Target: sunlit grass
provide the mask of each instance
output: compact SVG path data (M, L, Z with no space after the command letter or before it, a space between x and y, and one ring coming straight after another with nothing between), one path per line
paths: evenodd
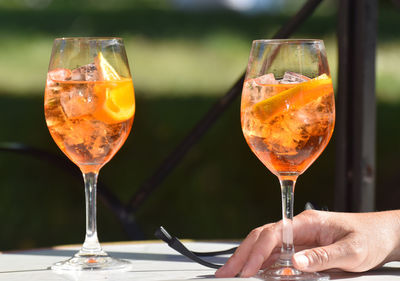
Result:
M46 74L52 46L52 38L40 35L36 35L20 34L16 35L6 34L1 37L5 40L0 40L0 93L24 95L27 93L42 93L44 89Z
M376 85L379 99L386 102L400 102L400 74L399 70L400 62L400 41L394 41L378 45L377 60L377 78Z
M168 95L184 96L189 95L221 95L237 80L246 68L251 42L235 34L221 31L213 31L208 36L197 39L153 39L130 34L125 35L126 46L137 95L145 94L152 97ZM0 92L14 95L41 94L43 91L53 38L44 34L36 34L14 35L6 34L2 36L8 40L0 40ZM377 58L377 93L378 99L387 102L400 102L400 79L397 70L400 64L399 41L388 41L378 45ZM333 80L337 83L337 44L335 36L324 37Z
M149 40L144 38L128 37L127 42L127 49L129 58L132 65L132 69L136 86L145 92L154 95L161 95L169 93L173 93L178 96L197 94L211 95L223 92L229 88L244 71L247 63L249 49L250 43L239 40L233 36L213 34L209 37L198 41L172 40Z

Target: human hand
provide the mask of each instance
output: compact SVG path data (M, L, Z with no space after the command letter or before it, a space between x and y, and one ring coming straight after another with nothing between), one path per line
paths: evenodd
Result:
M400 211L392 211L368 213L340 213L309 210L301 213L293 219L294 243L298 251L292 258L293 265L299 270L308 272L319 271L335 268L352 272L361 272L380 266L389 261L400 259ZM282 239L281 234L282 221L275 223L267 224L253 230L246 238L225 265L215 273L216 277L232 277L238 274L242 277L249 277L255 275L258 271L275 263L279 256Z

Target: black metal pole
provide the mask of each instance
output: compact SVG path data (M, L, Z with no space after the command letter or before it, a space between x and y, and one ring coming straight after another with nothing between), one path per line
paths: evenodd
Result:
M376 0L340 0L338 18L339 22L338 31L339 61L338 91L337 100L336 144L335 211L373 211L375 207L375 169L376 119L375 74L375 66L377 31L377 12L378 4Z

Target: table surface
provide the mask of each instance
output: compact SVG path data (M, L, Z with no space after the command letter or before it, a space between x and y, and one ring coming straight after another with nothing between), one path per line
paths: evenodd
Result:
M165 243L157 241L147 242L124 242L103 244L103 248L112 256L129 260L132 264L131 270L124 272L82 272L66 274L56 273L48 269L50 265L58 261L66 259L73 255L79 248L79 246L62 246L49 249L42 249L13 252L5 252L0 254L0 280L14 281L27 280L33 281L84 280L95 281L99 280L115 281L132 280L149 281L202 279L215 280L238 280L237 278L221 279L215 279L214 274L215 270L204 267L189 260L168 247ZM331 280L350 280L354 281L363 280L400 280L400 262L393 262L387 264L381 269L363 273L356 273L330 272ZM196 251L213 251L226 249L235 246L235 243L223 242L188 242L184 243L190 249ZM228 260L226 256L208 258L212 262L221 264ZM244 278L241 280L259 280L255 278Z

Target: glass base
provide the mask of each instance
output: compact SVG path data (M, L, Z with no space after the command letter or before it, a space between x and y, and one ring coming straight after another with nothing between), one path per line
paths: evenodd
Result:
M258 273L257 277L261 279L269 281L269 280L294 281L315 281L330 280L329 275L325 274L318 273L312 272L303 272L298 270L291 266L283 266L278 264Z
M56 263L51 266L51 269L55 271L88 271L111 270L117 270L126 271L130 269L131 265L129 261L124 260L110 257L106 253L102 252L105 254L95 255L96 254L84 255L78 253L70 259Z

